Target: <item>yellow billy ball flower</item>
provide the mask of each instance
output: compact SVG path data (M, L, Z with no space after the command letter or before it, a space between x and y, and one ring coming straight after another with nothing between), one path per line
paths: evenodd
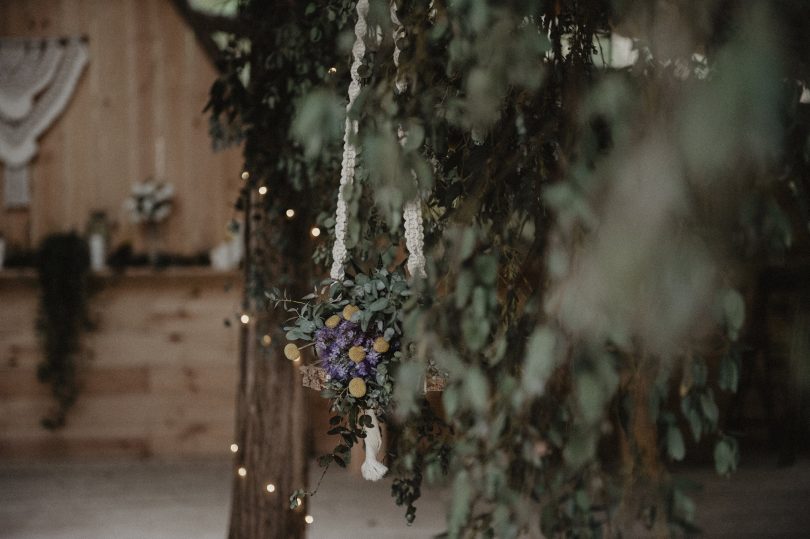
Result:
M327 328L332 329L336 327L339 323L341 318L337 315L333 315L326 319L325 324Z
M286 357L290 360L296 360L300 358L300 352L297 346L292 343L288 343L284 348L284 353Z
M348 320L352 320L351 319L354 314L360 310L357 306L353 305L346 305L343 310L342 312L344 319Z
M386 341L383 337L379 337L374 340L373 347L374 351L381 353L386 353L390 349L390 345L388 341Z
M362 378L356 377L349 382L348 388L350 395L356 398L360 398L365 396L367 389L366 384Z
M348 355L351 360L356 363L359 363L365 359L366 353L365 349L360 346L352 346L349 350Z

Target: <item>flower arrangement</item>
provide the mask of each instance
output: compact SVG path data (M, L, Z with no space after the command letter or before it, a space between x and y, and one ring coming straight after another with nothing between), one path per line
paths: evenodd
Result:
M387 470L369 450L369 440L376 437L377 450L380 444L377 417L383 422L393 394L392 368L401 359L402 309L412 296L404 274L399 270L392 272L380 267L369 274L358 273L341 281L325 280L320 288L299 301L291 300L275 289L267 296L277 307L281 306L293 315L290 325L284 328L289 342L283 350L289 360L298 360L305 349L312 347L325 376L323 396L332 399L331 435L340 435L341 441L332 453L319 458L319 463L326 468L333 462L345 467L352 446L363 438L366 443L366 461L362 470L366 479L377 480ZM307 492L296 491L290 499L293 503Z
M157 182L152 180L133 184L131 194L126 200L124 205L130 216L131 221L135 224L156 224L165 220L170 214L173 206L174 188L171 183Z
M174 187L171 183L157 182L151 179L146 181L133 184L131 194L125 201L124 206L129 213L131 222L142 226L145 232L150 262L157 267L159 258L158 235L158 225L169 216L173 207Z
M389 376L390 366L402 357L399 350L401 334L401 308L411 295L405 276L400 271L390 272L382 267L368 275L361 273L341 281L325 280L320 292L316 291L299 301L290 300L275 290L267 295L277 306L282 305L293 315L292 324L284 327L289 342L283 351L288 359L297 360L305 349L313 346L320 365L324 370L327 378L325 396L335 399L335 409L345 410L357 405L367 408L384 409L389 403L392 389ZM305 341L300 346L293 341Z

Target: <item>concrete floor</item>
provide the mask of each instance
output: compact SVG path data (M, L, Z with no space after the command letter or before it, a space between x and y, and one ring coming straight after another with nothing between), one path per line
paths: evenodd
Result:
M230 471L229 462L170 462L0 464L0 539L224 539L227 524ZM795 467L779 469L766 465L744 469L729 479L718 478L710 471L690 471L686 475L705 484L704 490L696 496L700 522L707 537L810 537L810 461L802 460ZM339 470L328 474L312 504L313 523L309 529L309 537L315 539L397 539L426 538L442 530L446 494L428 491L420 504L415 527L405 527L402 510L392 503L388 483L370 484Z

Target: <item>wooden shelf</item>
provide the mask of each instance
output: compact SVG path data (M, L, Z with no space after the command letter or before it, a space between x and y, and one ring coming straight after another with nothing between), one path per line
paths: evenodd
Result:
M242 279L242 272L238 270L230 271L218 271L206 266L180 266L162 268L140 267L127 268L120 272L107 269L100 272L92 272L91 277L105 280L156 279L209 279L213 278L226 279ZM37 271L32 268L5 268L0 271L0 282L7 281L36 281L38 277Z

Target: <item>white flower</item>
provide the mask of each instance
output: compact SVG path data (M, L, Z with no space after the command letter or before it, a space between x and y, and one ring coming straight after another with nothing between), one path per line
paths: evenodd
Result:
M174 195L174 188L171 184L148 181L133 184L130 197L124 201L124 209L130 214L130 218L133 223L157 223L163 221L170 215L172 207L171 201Z

